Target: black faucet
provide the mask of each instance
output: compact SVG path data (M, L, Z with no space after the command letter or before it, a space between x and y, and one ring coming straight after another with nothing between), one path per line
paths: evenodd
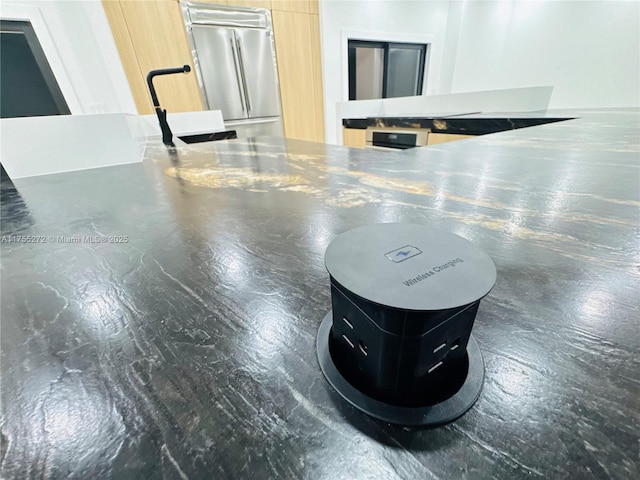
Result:
M180 73L187 73L191 71L190 65L185 65L181 67L153 70L148 73L147 77L147 81L154 107L160 123L162 134L163 143L168 146L175 146L172 140L173 136L166 119L167 111L161 109L153 83L153 76Z

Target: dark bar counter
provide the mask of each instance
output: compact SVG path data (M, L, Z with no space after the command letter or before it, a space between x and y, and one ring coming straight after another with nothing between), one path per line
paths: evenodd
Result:
M148 147L142 163L3 182L1 265L1 429L0 476L5 479L67 478L266 479L630 479L639 477L640 387L639 115L637 110L576 111L576 119L401 152L380 152L273 138L235 140L189 145L170 153L158 142ZM322 376L315 354L316 331L330 307L329 279L322 256L334 237L356 226L381 222L419 222L461 235L489 253L497 268L497 284L480 306L473 331L487 366L484 388L476 405L456 422L436 429L411 429L371 419L343 401Z
M518 114L489 115L473 114L428 117L405 116L393 117L376 117L343 119L342 124L345 128L356 129L366 129L370 127L387 127L417 129L427 128L434 133L481 135L535 126L567 120L572 118L562 117L549 117L543 116L537 117L520 113Z

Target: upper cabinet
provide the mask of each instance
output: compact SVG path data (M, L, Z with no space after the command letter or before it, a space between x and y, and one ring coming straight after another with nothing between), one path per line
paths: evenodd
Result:
M147 73L154 69L182 66L189 63L193 72L183 75L171 75L156 77L154 83L161 105L170 112L200 111L204 108L190 50L188 44L179 0L134 1L122 0L102 0L127 77L129 81L139 114L150 114L154 112L146 82ZM287 138L324 142L323 96L321 66L318 0L228 0L216 1L198 0L203 3L269 9L272 13L284 131Z

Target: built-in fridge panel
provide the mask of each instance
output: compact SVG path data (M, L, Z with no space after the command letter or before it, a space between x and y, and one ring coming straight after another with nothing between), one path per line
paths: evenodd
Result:
M272 42L271 31L264 29L244 29L236 28L235 33L240 63L244 74L246 102L250 118L278 116L280 112L277 78L274 66L274 57L272 49Z
M235 37L233 29L208 26L194 25L192 29L193 38L198 54L200 75L203 86L203 96L208 108L212 110L221 110L224 120L230 120L242 119L248 117L242 85L242 81L235 44Z
M249 124L257 121L276 126L268 130L274 134L282 134L281 112L279 94L274 40L270 13L267 9L230 7L190 2L181 3L186 30L205 107L212 110L221 109L225 124L232 122L240 134L243 122Z

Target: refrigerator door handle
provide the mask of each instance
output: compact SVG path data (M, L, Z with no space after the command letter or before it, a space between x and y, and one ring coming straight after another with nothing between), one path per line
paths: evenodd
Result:
M245 89L243 89L238 71L239 67L238 64L238 60L236 56L236 50L233 43L233 39L229 39L231 49L234 63L234 68L239 96L240 96L241 107L243 112L245 112L245 108L243 96L242 91ZM244 81L243 84L244 86Z
M247 110L250 114L251 110L251 102L248 89L246 83L246 75L244 66L244 62L240 39L236 37L236 41L238 53L238 58L240 65L242 80L247 107Z

